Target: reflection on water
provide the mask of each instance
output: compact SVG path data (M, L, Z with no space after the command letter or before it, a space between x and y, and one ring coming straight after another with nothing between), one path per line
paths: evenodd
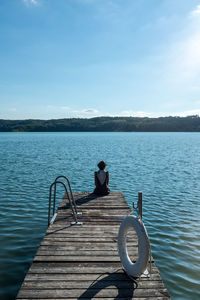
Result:
M49 186L58 175L65 175L69 177L74 191L93 191L93 173L99 160L103 159L107 161L110 174L110 186L112 190L119 190L123 192L130 205L137 200L137 192L142 190L144 201L144 221L151 239L152 252L163 279L173 299L179 300L200 299L199 285L200 279L199 267L200 263L200 208L199 204L200 176L199 166L200 162L199 150L200 146L200 137L198 133L0 133L1 170L0 175L0 241L1 245L0 260L0 299L14 299L22 281L29 267L46 229ZM60 198L63 192L60 187Z

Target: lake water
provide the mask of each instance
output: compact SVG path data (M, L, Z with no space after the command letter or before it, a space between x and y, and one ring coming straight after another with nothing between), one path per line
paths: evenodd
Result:
M0 177L0 243L1 247L0 256L0 299L14 299L33 258L47 227L48 194L50 185L58 175L65 175L70 179L73 191L93 191L93 173L96 169L96 164L103 159L107 162L110 173L110 189L122 191L131 207L133 200L136 204L138 191L143 191L144 207L143 218L151 240L152 252L164 282L174 300L200 300L200 170L200 133L0 133L0 156L1 160Z

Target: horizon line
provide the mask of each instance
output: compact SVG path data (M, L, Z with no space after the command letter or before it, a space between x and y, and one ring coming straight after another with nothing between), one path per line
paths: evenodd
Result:
M198 114L191 114L193 115L188 115L184 116L176 115L158 116L154 117L150 116L121 116L117 115L111 116L104 115L100 116L86 117L69 117L51 118L47 119L43 118L21 118L13 119L7 118L9 119L1 118L0 119L2 121L20 121L33 120L38 121L36 120L44 121L57 120L68 119L66 120L75 119L88 119L86 120L97 118L133 118L142 119L146 118L151 119L168 118L183 118L194 117L198 117L199 119L200 115Z

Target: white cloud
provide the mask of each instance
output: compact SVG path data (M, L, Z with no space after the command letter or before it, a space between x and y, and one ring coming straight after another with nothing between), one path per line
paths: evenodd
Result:
M129 117L141 117L156 118L161 117L176 116L183 117L195 115L199 115L200 117L200 109L195 109L191 110L188 110L180 112L173 113L165 112L151 112L151 113L143 111L135 111L129 110L120 112L119 114L111 115L112 114L107 114L108 116Z
M64 110L69 110L71 108L67 106L62 106L61 109Z
M179 53L179 59L177 59L177 60L180 65L180 69L182 73L186 79L194 78L195 76L199 74L200 70L200 32L196 33L194 33L179 45L180 46Z
M82 110L82 112L87 114L88 113L98 113L98 110L94 109L86 109Z
M191 12L191 15L200 15L200 5L196 5L198 6Z
M38 0L23 0L23 2L27 5L37 5L38 4Z
M178 116L183 117L195 115L199 115L200 117L200 109L196 109L192 110L189 110L185 111L175 114L171 114L171 116Z
M91 108L84 109L78 110L73 110L71 107L67 106L63 106L47 105L46 107L46 111L50 113L53 113L58 118L69 117L73 117L86 118L95 117L100 115L98 110Z
M74 110L70 111L71 113L74 117L85 118L86 118L96 117L104 114L100 114L100 112L98 110L90 108L86 109L78 110Z
M142 111L138 111L126 110L127 111L123 111L118 115L123 116L127 116L142 117L150 117L154 116L150 113Z
M48 105L45 107L49 110L60 111L65 110L63 111L67 110L70 110L70 107L66 106L60 106L52 105Z
M168 46L168 50L162 58L163 62L163 66L164 74L168 77L167 79L172 83L179 83L190 86L195 85L195 82L199 80L200 70L200 5L198 5L196 9L190 13L188 15L187 21L185 27L179 32L174 35L174 39L172 43Z

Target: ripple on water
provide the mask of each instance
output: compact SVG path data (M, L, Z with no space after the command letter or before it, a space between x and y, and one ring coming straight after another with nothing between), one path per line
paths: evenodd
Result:
M93 173L96 169L97 162L102 159L106 160L110 174L110 190L122 190L131 208L133 201L137 204L138 191L142 191L144 204L143 217L151 240L152 252L163 279L171 295L173 300L199 300L200 235L199 229L200 219L199 193L200 189L200 158L199 154L200 143L199 134L187 133L62 133L29 133L23 134L17 133L15 134L1 134L0 145L1 160L0 181L0 240L1 244L0 261L0 299L14 299L42 237L46 229L49 186L59 174L63 174L69 177L74 191L92 191L94 187L94 180ZM64 190L59 187L58 202Z

